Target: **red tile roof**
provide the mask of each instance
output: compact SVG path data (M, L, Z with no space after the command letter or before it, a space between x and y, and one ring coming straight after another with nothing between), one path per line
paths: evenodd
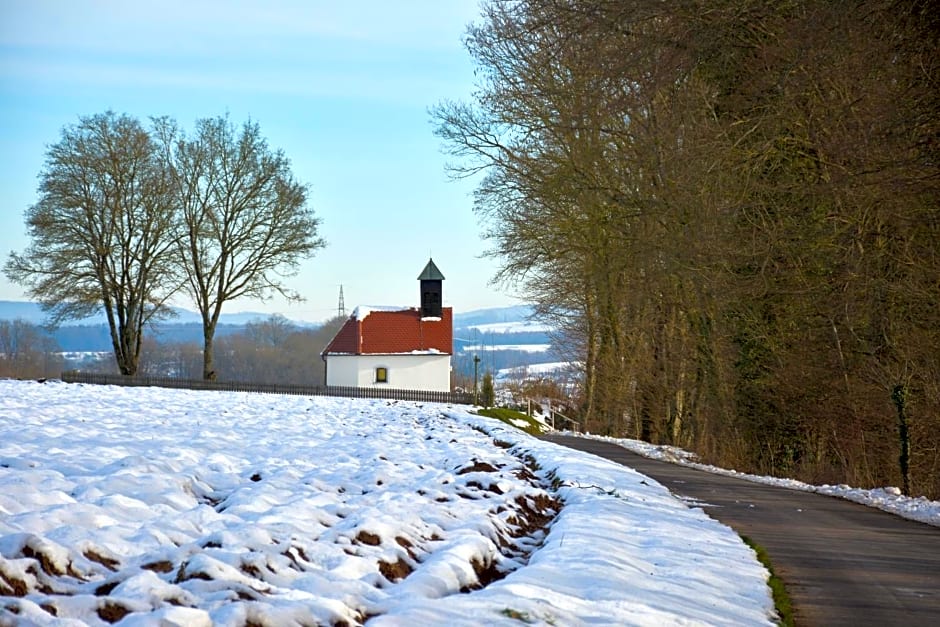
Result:
M452 355L453 338L452 319L452 308L443 308L441 318L421 318L419 307L393 311L371 311L361 319L354 315L349 318L324 351L324 354L393 354L417 352L438 352Z

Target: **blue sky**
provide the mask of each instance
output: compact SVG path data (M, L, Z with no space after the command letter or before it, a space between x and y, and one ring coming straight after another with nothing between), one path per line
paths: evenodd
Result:
M433 134L428 108L445 99L469 100L473 88L473 66L461 41L467 25L479 17L478 0L227 1L199 0L146 3L111 1L0 0L0 259L28 245L22 214L36 199L37 179L47 146L58 141L61 129L83 116L110 110L140 117L170 115L189 131L198 118L229 114L234 123L255 119L272 147L285 150L297 178L311 185L311 205L323 222L320 234L329 242L287 285L308 299L297 306L281 301L231 303L226 313L246 310L282 314L294 319L323 320L336 312L339 285L343 284L346 304L407 305L418 300L417 276L431 254L445 276L445 303L460 311L519 303L512 295L489 285L496 263L480 257L487 244L480 239L481 228L472 210L472 182L448 180L441 143ZM23 290L0 276L0 300L26 300Z

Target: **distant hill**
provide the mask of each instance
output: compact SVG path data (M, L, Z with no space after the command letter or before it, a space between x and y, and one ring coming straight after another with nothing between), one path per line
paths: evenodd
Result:
M488 324L522 322L527 320L533 315L533 308L528 305L517 305L508 307L490 308L454 313L454 325L455 329Z
M89 318L69 321L52 330L50 334L64 352L93 352L110 351L112 346L106 318L103 313ZM200 314L181 308L174 308L178 316L158 322L147 330L147 336L161 343L202 343L202 329ZM0 320L14 320L19 319L41 327L47 323L47 316L37 303L20 301L0 301ZM255 312L239 312L228 314L221 314L215 337L222 337L242 331L247 323L256 320L269 318L270 314ZM298 326L317 326L304 322L294 322Z
M514 306L482 309L456 313L454 317L454 329L485 325L502 325L514 323L524 323L532 316L533 308L527 304ZM0 300L0 320L22 319L33 324L44 324L47 317L38 304L33 302ZM269 318L270 314L257 312L238 312L236 313L223 313L220 318L220 324L242 325L253 320ZM173 308L178 316L167 320L167 324L185 324L202 322L197 312L181 308ZM70 321L63 324L74 326L83 326L107 323L103 313L86 319ZM300 326L308 323L294 322Z
M107 324L92 324L88 325L65 325L54 329L51 334L63 352L99 352L111 350L110 332ZM154 339L157 343L184 343L201 345L203 340L201 323L175 324L160 324L145 330L145 337ZM216 338L220 338L243 331L246 325L221 324L216 328Z
M10 320L21 319L36 325L44 325L47 321L47 317L38 303L23 301L0 301L0 320ZM270 314L257 312L239 312L229 314L223 313L220 317L219 323L229 325L243 325L253 320L269 318ZM173 308L177 316L166 320L165 324L201 324L201 318L198 313L181 308ZM107 321L103 313L84 319L67 321L61 326L81 326L106 325ZM300 325L307 323L296 323Z
M474 358L479 357L478 370L494 372L505 369L559 361L561 358L552 344L551 327L532 318L534 311L528 304L508 307L483 309L456 313L454 317L454 357L452 363L455 373L472 376L475 367Z
M456 372L473 373L474 356L480 357L483 369L493 371L500 369L556 361L560 359L551 345L550 328L532 319L533 307L526 305L482 309L456 313L454 317L454 355L453 366ZM64 352L99 352L111 350L111 342L105 316L99 315L84 320L70 321L50 332ZM178 316L158 323L147 330L147 336L161 343L202 343L201 318L197 313L183 309L177 309ZM47 317L37 303L17 301L0 301L0 320L21 319L36 325L44 325ZM241 332L249 321L268 318L270 314L251 312L221 314L217 338ZM318 326L307 323L291 321L300 326Z
M18 301L0 301L0 320L23 320L32 324L41 325L45 323L46 317L38 304L32 302Z
M549 335L551 327L532 318L533 308L527 304L508 307L483 309L454 314L454 330L455 342L464 342L468 344L501 345L523 345L546 344L550 342Z

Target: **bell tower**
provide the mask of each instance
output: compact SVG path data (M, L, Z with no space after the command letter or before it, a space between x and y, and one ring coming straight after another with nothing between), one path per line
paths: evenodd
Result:
M442 315L442 283L445 278L434 263L431 258L419 276L421 301L421 318L434 317L440 318Z

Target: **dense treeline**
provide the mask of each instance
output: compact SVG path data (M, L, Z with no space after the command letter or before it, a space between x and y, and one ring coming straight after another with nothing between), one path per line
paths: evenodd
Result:
M589 429L691 447L706 459L745 470L864 485L902 485L907 492L940 496L940 212L938 205L940 14L927 1L717 0L662 3L654 0L522 0L485 3L483 20L469 29L466 44L476 63L479 83L473 103L443 103L433 111L439 134L456 157L455 176L481 175L475 205L503 268L498 278L518 283L540 309L564 328L573 359L583 364L581 410Z
M45 330L21 319L0 320L0 377L23 378L44 378L57 376L61 373L64 362L55 339Z
M279 314L247 323L241 331L216 338L216 354L217 380L224 381L310 385L324 384L324 366L320 354L345 321L344 317L336 317L315 328L300 327ZM165 342L148 346L141 364L140 373L144 375L163 376L197 379L202 377L203 359L201 344L196 342Z

